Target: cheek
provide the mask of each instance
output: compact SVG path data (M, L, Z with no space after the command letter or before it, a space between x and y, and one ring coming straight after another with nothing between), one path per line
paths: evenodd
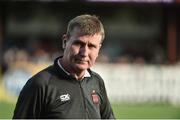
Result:
M73 47L73 45L70 49L72 55L77 55L79 53L79 49L77 47Z
M66 49L66 53L71 54L74 52L75 52L75 47L70 44L67 44Z
M95 61L98 56L98 52L97 51L92 54L91 55L91 60L94 61Z
M65 51L64 52L65 56L69 57L68 58L68 59L72 59L70 58L72 57L74 53L72 48L70 47L66 47Z

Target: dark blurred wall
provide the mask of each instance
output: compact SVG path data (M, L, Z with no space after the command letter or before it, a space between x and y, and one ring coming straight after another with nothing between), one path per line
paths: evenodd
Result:
M167 40L168 24L168 13L169 9L176 7L179 9L179 5L174 5L170 3L129 3L97 2L85 2L87 1L71 2L53 1L43 2L37 1L35 2L3 2L4 6L1 17L5 21L1 22L4 32L1 36L3 40L3 51L6 51L8 48L13 47L24 48L31 52L35 51L39 47L40 47L50 53L58 51L62 52L61 43L61 35L65 32L67 24L69 20L77 15L87 13L91 14L95 14L100 17L103 22L105 26L106 32L106 39L103 47L101 52L102 56L108 57L108 62L121 62L121 60L127 59L127 61L131 63L137 60L142 59L146 63L166 63L168 59L168 54L173 54L166 51L169 49ZM177 62L177 59L173 60Z

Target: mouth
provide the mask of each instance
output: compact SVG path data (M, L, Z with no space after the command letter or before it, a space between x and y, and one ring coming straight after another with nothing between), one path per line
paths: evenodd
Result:
M87 62L87 60L76 59L75 62L82 64L86 64Z

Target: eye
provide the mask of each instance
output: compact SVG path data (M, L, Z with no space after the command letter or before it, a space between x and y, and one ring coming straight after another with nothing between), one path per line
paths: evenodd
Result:
M88 47L91 48L97 48L97 46L93 44L88 44Z
M80 41L75 41L74 40L73 45L82 46L84 44Z

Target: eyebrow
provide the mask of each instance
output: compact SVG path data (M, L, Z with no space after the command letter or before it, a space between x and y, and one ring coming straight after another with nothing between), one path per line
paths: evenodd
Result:
M86 44L86 43L78 39L77 39L72 43L84 44Z
M82 41L78 39L77 39L72 43L84 45L87 43L83 41ZM88 45L90 45L95 47L98 46L94 44L89 42Z

